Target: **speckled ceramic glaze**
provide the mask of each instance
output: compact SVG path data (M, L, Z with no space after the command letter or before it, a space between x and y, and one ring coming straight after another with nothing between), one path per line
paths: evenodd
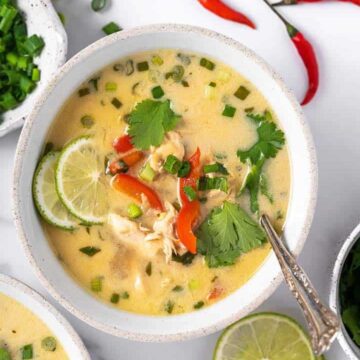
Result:
M42 320L61 343L69 359L86 360L90 360L90 357L79 336L63 316L49 303L40 295L30 288L17 280L7 276L0 274L0 293L1 293L17 301Z
M27 115L32 111L35 100L45 87L50 79L54 74L66 61L67 45L67 36L59 18L50 0L17 0L17 4L21 11L24 13L29 35L36 34L42 37L45 42L45 46L41 56L35 59L35 63L37 63L41 71L41 79L36 88L26 99L20 106L13 110L6 112L3 117L4 121L0 125L0 137L3 136L13 130L22 126Z
M344 243L339 253L333 270L331 284L330 302L330 306L335 313L341 318L340 311L339 289L340 281L341 274L346 260L349 253L356 242L360 237L360 223L353 231ZM341 323L341 330L338 336L338 340L345 353L347 354L349 360L356 360L360 359L360 349L353 342L349 336L347 332L343 323Z
M272 252L253 277L242 287L234 293L215 304L195 312L180 315L152 317L124 312L98 301L84 290L69 276L53 254L45 237L34 207L31 195L31 181L45 136L52 121L67 97L86 79L98 70L120 58L136 52L159 48L175 48L207 54L229 65L247 77L263 94L275 112L286 134L292 168L292 192L285 231L288 246L296 255L300 253L308 233L314 213L317 191L317 169L315 152L311 135L303 117L301 107L279 77L266 63L250 50L232 39L208 30L184 25L153 25L121 32L102 39L80 52L65 65L51 82L36 104L24 127L17 149L14 179L14 215L18 233L29 260L46 288L69 311L92 326L114 335L142 341L167 341L182 340L205 335L221 329L252 311L270 296L282 280L282 275L275 256Z

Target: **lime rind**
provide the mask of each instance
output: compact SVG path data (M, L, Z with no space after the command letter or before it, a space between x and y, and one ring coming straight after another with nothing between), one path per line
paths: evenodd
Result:
M36 208L41 217L48 223L61 229L71 231L75 229L78 224L63 205L57 194L55 184L55 167L60 154L60 152L51 151L43 157L37 167L33 178L32 189L33 197Z
M82 136L73 140L66 145L62 151L58 160L56 168L56 189L59 196L66 209L84 225L97 225L101 224L105 221L108 210L106 185L103 178L104 172L104 167L95 148L92 136Z
M301 326L293 319L285 315L276 313L267 312L250 315L229 326L221 335L218 340L214 351L213 360L260 360L264 359L264 350L266 351L265 359L274 360L284 360L288 358L285 352L292 351L292 359L311 360L318 359L314 356L309 339ZM267 319L269 321L263 334L271 334L271 343L267 343L268 349L264 349L266 343L259 337L254 328L255 321L263 322L262 326ZM245 338L249 339L250 335L254 342L248 342L248 347L244 349L240 349L241 333L236 334L236 330L241 329L247 331L247 325L251 330L251 334L244 334ZM278 328L281 324L287 326L286 333L278 334ZM230 343L232 334L237 341L236 345ZM276 328L271 330L268 325L272 322L276 324ZM226 345L230 345L225 351L232 353L230 356L224 354L224 350ZM294 352L298 352L300 357L294 357ZM279 344L279 335L284 338L280 340L281 347ZM295 340L292 344L291 338ZM278 352L273 354L269 352Z

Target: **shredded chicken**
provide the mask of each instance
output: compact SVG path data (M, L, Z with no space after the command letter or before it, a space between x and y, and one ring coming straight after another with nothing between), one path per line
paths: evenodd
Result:
M159 218L154 222L153 227L153 232L146 235L145 240L148 241L157 240L161 240L163 244L163 251L165 255L166 261L169 262L171 258L173 252L177 253L183 246L175 236L174 230L174 226L177 215L177 211L171 203L165 201L165 212L160 214Z
M159 147L151 147L150 152L149 161L151 168L158 172L162 172L162 166L166 159L168 155L172 154L172 155L176 156L179 160L183 159L185 154L185 150L184 146L181 141L181 137L176 131L171 131L167 133L163 142Z

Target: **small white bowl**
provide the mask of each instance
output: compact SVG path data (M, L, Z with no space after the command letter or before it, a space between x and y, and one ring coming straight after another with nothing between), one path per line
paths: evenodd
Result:
M49 80L54 74L66 61L67 47L67 36L58 15L55 10L50 0L17 0L17 6L24 13L29 35L36 34L42 37L45 41L45 45L44 49L39 57L35 59L35 63L37 63L41 72L41 79L36 88L25 100L22 104L13 110L6 112L3 117L3 121L0 125L0 137L22 126L26 117L28 116L32 109L37 97L45 87Z
M90 360L90 357L81 339L65 318L49 303L40 295L30 288L19 281L7 276L0 274L0 293L1 293L15 300L20 303L43 321L61 343L69 359L86 360Z
M346 240L343 245L338 255L333 271L331 281L331 287L330 298L329 302L332 309L338 316L341 320L340 308L339 289L340 284L340 280L343 268L347 258L351 250L355 244L360 238L360 223L352 232ZM349 360L356 360L360 359L360 348L353 342L348 333L342 321L341 322L341 328L339 334L337 338L342 348L347 355Z
M317 193L317 168L315 152L311 135L298 102L279 77L266 63L250 50L232 39L208 30L186 25L153 25L121 32L104 38L91 45L72 58L58 73L38 100L23 129L17 149L14 177L14 217L18 232L28 258L45 287L60 303L76 316L98 329L114 335L142 341L168 341L183 340L208 334L221 329L252 311L268 298L282 281L282 274L275 256L272 252L262 266L248 282L234 293L215 304L196 312L173 316L145 316L121 311L95 299L80 287L67 273L54 255L44 234L31 197L31 181L47 131L57 113L67 98L86 79L103 67L125 56L140 51L161 48L173 48L202 53L226 63L237 70L251 81L265 96L276 113L286 134L291 163L292 181L292 191L285 232L288 246L295 255L299 254L306 239L313 217Z

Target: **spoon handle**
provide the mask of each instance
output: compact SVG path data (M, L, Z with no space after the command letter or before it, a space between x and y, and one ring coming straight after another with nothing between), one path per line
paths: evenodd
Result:
M338 318L320 299L317 292L302 268L298 265L296 260L286 247L277 234L272 225L267 215L262 215L260 219L260 223L268 235L270 242L280 264L285 280L298 303L302 309L307 323L311 339L312 347L315 355L320 355L329 349L331 344L335 338L340 327Z

